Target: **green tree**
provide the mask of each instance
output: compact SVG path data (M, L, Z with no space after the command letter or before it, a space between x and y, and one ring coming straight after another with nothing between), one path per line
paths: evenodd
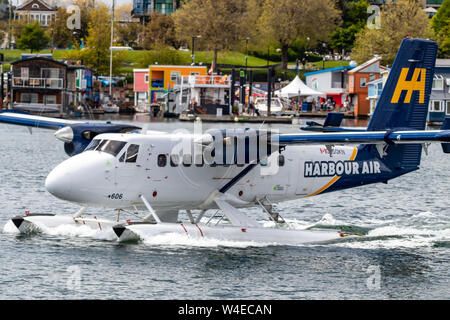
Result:
M164 15L157 12L153 12L150 16L150 21L145 28L144 33L144 42L143 44L144 48L149 49L153 48L156 46L171 46L177 48L179 47L179 43L177 40L175 30L175 24L171 15Z
M340 11L336 6L335 0L305 0L301 1L293 0L265 0L262 13L258 23L258 30L263 43L265 42L267 46L272 45L279 47L281 50L283 68L287 68L288 58L288 51L299 38L309 38L312 43L319 41L328 41L330 33L336 28L340 21Z
M196 40L195 44L196 49L202 48L214 51L213 60L214 66L217 66L217 56L219 51L240 41L244 38L242 25L243 23L242 19L245 8L245 2L238 0L219 1L215 0L190 0L188 1L183 1L180 8L173 14L177 37L182 42L191 45L191 40L193 36L201 35L201 38Z
M126 22L117 24L116 32L117 38L117 42L126 46L134 47L138 44L138 40L139 36L142 32L142 26L137 22L132 21L128 21Z
M346 52L350 50L353 46L355 39L356 34L365 27L368 16L367 10L369 3L365 1L349 2L345 1L341 3L342 9L342 25L333 32L330 37L330 42L331 48Z
M34 51L39 51L48 46L50 38L46 34L43 28L38 23L34 23L30 24L24 26L21 36L17 40L17 44L20 49L28 49L31 53Z
M381 56L385 64L391 65L394 60L402 39L408 35L415 38L430 38L432 33L430 29L428 16L423 10L420 0L397 0L393 3L388 3L383 6L380 14L381 24L379 29L369 29L367 26L359 32L356 36L355 44L352 50L352 58L359 63L369 60L376 54Z
M88 28L88 36L86 40L86 49L82 51L83 63L87 65L101 73L107 73L109 70L110 44L111 29L111 16L108 8L104 3L99 3L96 8L90 11L90 20Z
M431 20L432 24L431 24L434 34L434 38L439 44L438 56L444 58L450 58L450 0L444 0L441 7L438 10L435 16Z
M69 45L69 43L74 43L73 31L67 27L67 21L70 15L67 11L66 7L62 6L57 10L55 19L51 21L49 31L52 42L54 47L61 48L67 48Z

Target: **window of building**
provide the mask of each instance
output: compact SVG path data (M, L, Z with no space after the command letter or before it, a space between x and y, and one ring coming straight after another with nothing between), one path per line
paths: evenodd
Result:
M447 100L446 103L446 115L450 115L450 100Z
M21 96L21 102L24 103L38 103L38 94L36 93L21 93L20 98Z
M148 83L149 81L149 76L147 73L145 76L145 83Z
M432 90L443 90L444 79L443 78L441 75L435 75L433 79L432 86Z
M57 103L56 98L56 96L54 95L45 95L44 98L44 104L55 104Z
M59 78L59 69L57 68L42 68L41 71L41 78Z
M178 82L177 81L181 76L180 72L176 71L171 71L170 76L170 81L174 82Z
M360 80L360 86L361 88L365 88L367 83L367 79L365 77L361 77Z
M444 111L443 102L444 101L436 100L432 100L430 103L430 111L437 112L442 112Z
M29 77L29 68L27 67L22 67L21 70L21 78L24 79L28 79Z
M35 9L39 9L39 5L35 3L35 4L32 5L32 8Z

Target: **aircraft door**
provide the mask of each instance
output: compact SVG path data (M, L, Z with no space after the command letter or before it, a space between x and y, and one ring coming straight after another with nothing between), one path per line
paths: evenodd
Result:
M125 188L131 188L139 186L139 181L143 176L145 160L146 146L132 143L129 143L124 149L123 153L119 157L116 168L115 182L117 186Z
M295 182L296 185L295 194L299 196L306 196L310 194L311 194L312 186L310 182L306 179L305 178L304 173L305 159L303 158L298 158L300 159L296 159L298 171L297 172L297 179L295 179L296 183Z
M274 152L266 161L262 160L259 170L261 171L259 173L263 190L258 190L258 193L261 193L276 196L282 196L286 194L287 190L290 186L290 179L289 170L284 167L288 165L288 159L286 155L282 153Z

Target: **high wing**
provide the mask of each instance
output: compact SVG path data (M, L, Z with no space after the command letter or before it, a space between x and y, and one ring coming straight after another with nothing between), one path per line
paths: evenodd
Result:
M341 145L350 144L377 144L381 143L394 144L409 144L441 142L440 143L450 142L450 130L408 131L399 131L385 130L387 131L361 132L344 132L322 133L298 134L281 134L273 138L278 138L279 145L291 145L300 144L304 145L311 144L324 144L322 145L337 144Z
M56 130L55 137L64 142L64 150L70 157L82 152L96 135L104 133L123 133L135 130L141 130L141 128L130 124L112 123L109 121L104 122L98 121L86 122L74 120L60 119L34 115L26 112L15 110L4 110L0 112L0 123L3 123L23 126Z

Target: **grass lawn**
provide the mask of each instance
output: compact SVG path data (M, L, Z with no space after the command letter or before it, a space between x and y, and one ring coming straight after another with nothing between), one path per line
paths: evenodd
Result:
M132 72L132 68L144 68L149 66L145 64L141 61L145 61L145 55L150 51L142 50L127 51L126 67L120 68L126 72ZM234 51L223 51L218 53L218 64L239 65L245 65L245 54ZM4 70L9 70L9 64L14 61L21 59L21 54L30 52L17 49L14 50L0 50L0 53L3 53L5 61ZM198 63L210 64L213 59L213 51L197 51L195 54L195 62ZM56 59L61 59L76 55L76 50L56 49L53 53L53 57ZM267 65L267 60L258 58L253 56L249 56L247 63L249 67L263 66ZM191 63L191 51L175 51L179 56L181 64L188 65ZM43 50L37 53L43 54L52 52L49 50ZM279 63L270 61L269 64L273 65Z
M338 60L336 61L325 61L325 69L338 67L343 66L348 66L350 62L351 61L346 61ZM322 69L323 65L323 61L313 62L312 64L315 68Z

